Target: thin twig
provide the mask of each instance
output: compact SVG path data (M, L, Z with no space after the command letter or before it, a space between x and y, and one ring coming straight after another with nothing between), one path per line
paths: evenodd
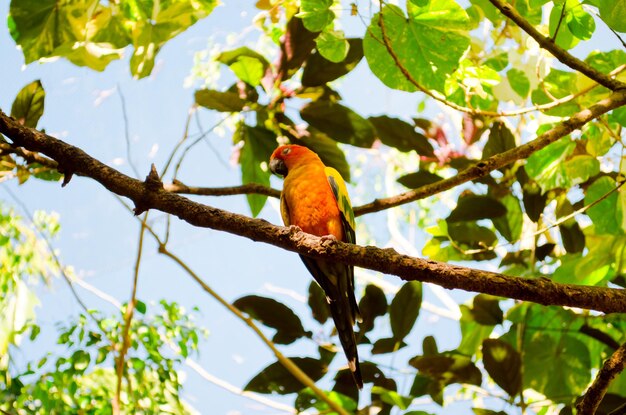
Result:
M122 338L122 342L118 358L116 361L116 377L117 375L116 392L112 403L113 409L113 414L118 415L120 412L120 401L122 381L124 370L124 362L126 354L130 344L130 329L135 308L139 271L143 249L143 243L148 215L149 212L147 212L141 222L140 234L139 238L137 254L134 268L132 292L130 299L126 307L124 318L124 325Z
M242 195L245 194L257 194L264 195L276 198L280 198L281 191L259 184L251 183L238 186L210 188L202 187L191 187L186 185L178 180L174 180L172 184L164 184L164 189L173 193L199 195L212 196Z
M603 367L599 371L595 379L591 385L587 390L580 401L576 406L578 415L591 415L595 414L597 409L606 393L610 384L614 379L618 375L623 371L626 364L626 343L620 346L604 363Z
M544 49L545 49L557 58L563 64L583 74L602 85L613 91L615 91L626 88L626 84L620 81L600 72L588 64L575 57L548 38L543 35L523 17L519 13L511 4L506 3L502 0L489 0L501 13L516 23L520 28L534 39Z
M137 169L132 160L131 151L130 135L129 130L129 123L126 106L125 98L122 92L120 85L118 83L117 88L118 94L120 98L122 110L123 119L124 123L124 134L126 145L126 153L128 162L131 168L135 175L135 177L139 177L139 173Z

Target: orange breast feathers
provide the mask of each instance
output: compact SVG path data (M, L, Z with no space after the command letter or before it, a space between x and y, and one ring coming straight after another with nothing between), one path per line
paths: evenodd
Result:
M325 173L323 163L312 161L290 171L284 182L283 195L288 208L290 224L298 226L305 232L320 236L333 235L339 240L343 240L344 236L340 213L338 206Z

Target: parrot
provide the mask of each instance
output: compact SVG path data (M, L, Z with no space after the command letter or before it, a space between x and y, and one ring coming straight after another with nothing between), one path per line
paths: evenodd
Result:
M285 226L297 226L303 231L317 236L332 238L343 242L356 243L354 215L345 183L339 172L333 168L325 166L317 154L304 146L291 144L278 146L270 157L269 167L272 173L285 177L280 200L280 211ZM305 266L325 293L340 341L348 361L348 365L357 386L362 390L363 384L359 363L356 340L353 328L355 321L360 321L360 315L354 292L354 267L330 260L315 259L300 255Z

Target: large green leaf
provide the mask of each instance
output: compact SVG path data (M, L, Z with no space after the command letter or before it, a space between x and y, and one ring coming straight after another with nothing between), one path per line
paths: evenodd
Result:
M481 219L491 219L501 217L507 213L506 207L499 201L488 196L478 195L468 195L459 199L456 207L447 218L447 222L451 223L463 221L473 221Z
M301 117L312 126L326 134L334 140L359 147L370 148L375 140L375 132L373 127L370 122L348 108L336 103L328 101L315 101L308 104L301 109Z
M315 39L317 51L326 59L334 63L342 62L347 56L350 47L343 31L333 30L325 30Z
M467 383L475 385L480 385L482 380L482 374L468 356L450 353L446 354L425 356L419 356L412 358L409 362L410 365L416 368L422 373L434 379L444 382L446 385L454 383Z
M600 12L600 16L607 24L610 27L614 30L620 32L626 32L626 0L598 0L598 7Z
M11 116L27 127L35 128L44 111L45 92L39 79L23 87L17 95L11 107Z
M239 298L232 304L243 312L247 313L251 317L269 327L276 329L277 332L273 339L274 342L281 344L289 344L306 335L306 333L298 316L289 308L283 304L270 298L252 295Z
M322 324L331 316L329 306L327 301L326 296L323 290L315 281L311 281L309 287L308 300L308 304L311 309L313 317L317 321Z
M580 396L586 388L591 377L590 357L588 349L584 343L571 335L565 334L557 338L545 333L539 332L527 341L524 350L524 363L523 376L524 388L532 388L543 394L549 399L559 402L571 402L572 397Z
M469 16L454 0L432 0L423 6L418 6L413 3L407 4L408 18L402 9L393 5L385 5L382 10L373 17L364 39L364 53L372 71L387 87L408 91L415 91L419 89L408 80L389 53L384 41L380 24L381 15L384 23L386 41L394 52L400 64L416 82L426 88L443 92L445 79L457 68L461 57L469 45L467 30L469 26Z
M359 324L359 327L362 333L366 333L374 328L374 321L376 317L385 315L387 311L388 305L386 297L382 289L377 286L372 284L368 284L365 289L365 294L361 299L359 303L359 309L361 313L362 320Z
M156 55L160 49L166 42L184 31L199 20L209 15L217 4L217 0L168 0L140 2L136 0L126 0L130 4L129 9L145 8L141 14L133 13L128 14L131 18L128 23L131 28L131 34L134 51L130 62L132 74L139 79L149 75L153 68Z
M432 146L426 137L416 131L414 126L399 119L386 116L378 116L376 117L370 117L369 121L373 124L376 129L378 137L383 144L394 147L403 152L408 152L414 150L420 155L429 156L434 156L434 151Z
M507 126L502 122L497 121L492 125L487 142L484 148L482 158L485 159L497 154L502 153L515 147L516 145L514 136Z
M482 341L490 336L495 326L477 323L474 311L475 307L471 308L465 305L461 305L460 308L461 313L460 326L462 339L456 351L464 355L469 356L475 355L482 343Z
M281 363L277 361L271 364L262 370L252 379L248 383L243 390L261 393L277 393L283 395L297 392L305 386L291 374ZM307 357L292 357L291 360L312 379L317 382L326 372L328 368L319 360Z
M415 281L411 281L405 283L400 289L392 301L389 309L389 313L393 337L398 341L400 341L409 334L415 323L419 314L422 300L422 287L421 282Z
M264 56L246 47L241 47L236 49L224 52L218 55L216 60L228 66L238 78L252 86L258 86L265 73L269 63Z
M565 168L565 161L573 152L576 145L569 137L565 137L557 141L534 153L528 158L525 169L529 177L535 179L544 192L556 188L566 188L570 187L572 183L571 178Z
M552 97L558 99L570 95L572 91L577 89L576 82L576 74L572 72L567 72L556 69L551 69L550 73L543 79L543 85L539 85L536 89L532 91L531 96L533 104L539 105L548 103L553 101ZM579 110L578 104L574 101L572 101L544 111L546 114L550 115L566 117Z
M335 18L335 14L330 9L333 3L333 0L302 0L300 4L300 11L296 16L301 19L306 29L312 32L319 32L332 23Z
M347 39L349 46L348 54L345 58L339 62L332 62L319 53L312 54L307 60L302 75L302 86L321 86L338 78L350 72L361 60L363 56L363 51L362 40L357 38Z
M195 91L195 100L197 104L206 108L223 112L239 112L245 107L246 101L240 98L239 94L233 91L228 91L222 92L213 90L204 89Z
M276 137L271 131L258 127L252 127L242 124L238 128L236 141L243 140L244 145L241 151L240 160L242 171L242 184L254 183L269 186L270 184L270 173L267 167L268 160L276 146ZM246 196L253 216L256 217L260 212L264 206L268 196L257 194L248 194Z
M44 57L62 56L67 58L77 65L85 65L97 70L103 70L111 60L121 58L121 50L116 46L110 43L96 42L92 40L99 31L108 31L107 27L113 18L109 7L105 6L96 0L11 0L8 25L12 36L16 43L20 46L27 64ZM123 35L119 37L127 41L128 37Z
M521 355L508 343L498 339L484 339L482 346L483 362L486 370L498 385L508 393L511 397L515 397L521 390L522 375L521 370Z
M520 239L522 231L523 221L523 216L519 200L509 193L499 200L500 203L506 207L506 214L500 217L491 219L495 227L505 238L508 242L514 242Z
M586 190L585 197L585 205L589 205L603 197L613 190L613 193L592 207L587 210L587 214L591 219L595 227L595 234L607 234L618 235L624 233L623 222L623 210L618 199L618 193L614 191L616 186L615 181L609 177L603 176L598 179Z
M415 189L425 185L434 183L444 179L443 178L433 173L431 173L426 170L421 170L417 172L410 173L399 178L397 181L408 188Z

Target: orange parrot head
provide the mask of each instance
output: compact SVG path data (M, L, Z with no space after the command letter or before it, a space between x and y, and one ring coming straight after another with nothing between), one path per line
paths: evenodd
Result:
M299 145L280 145L273 153L270 158L269 169L275 174L286 177L289 171L293 168L301 164L310 160L319 160L319 157L313 152L307 148Z

